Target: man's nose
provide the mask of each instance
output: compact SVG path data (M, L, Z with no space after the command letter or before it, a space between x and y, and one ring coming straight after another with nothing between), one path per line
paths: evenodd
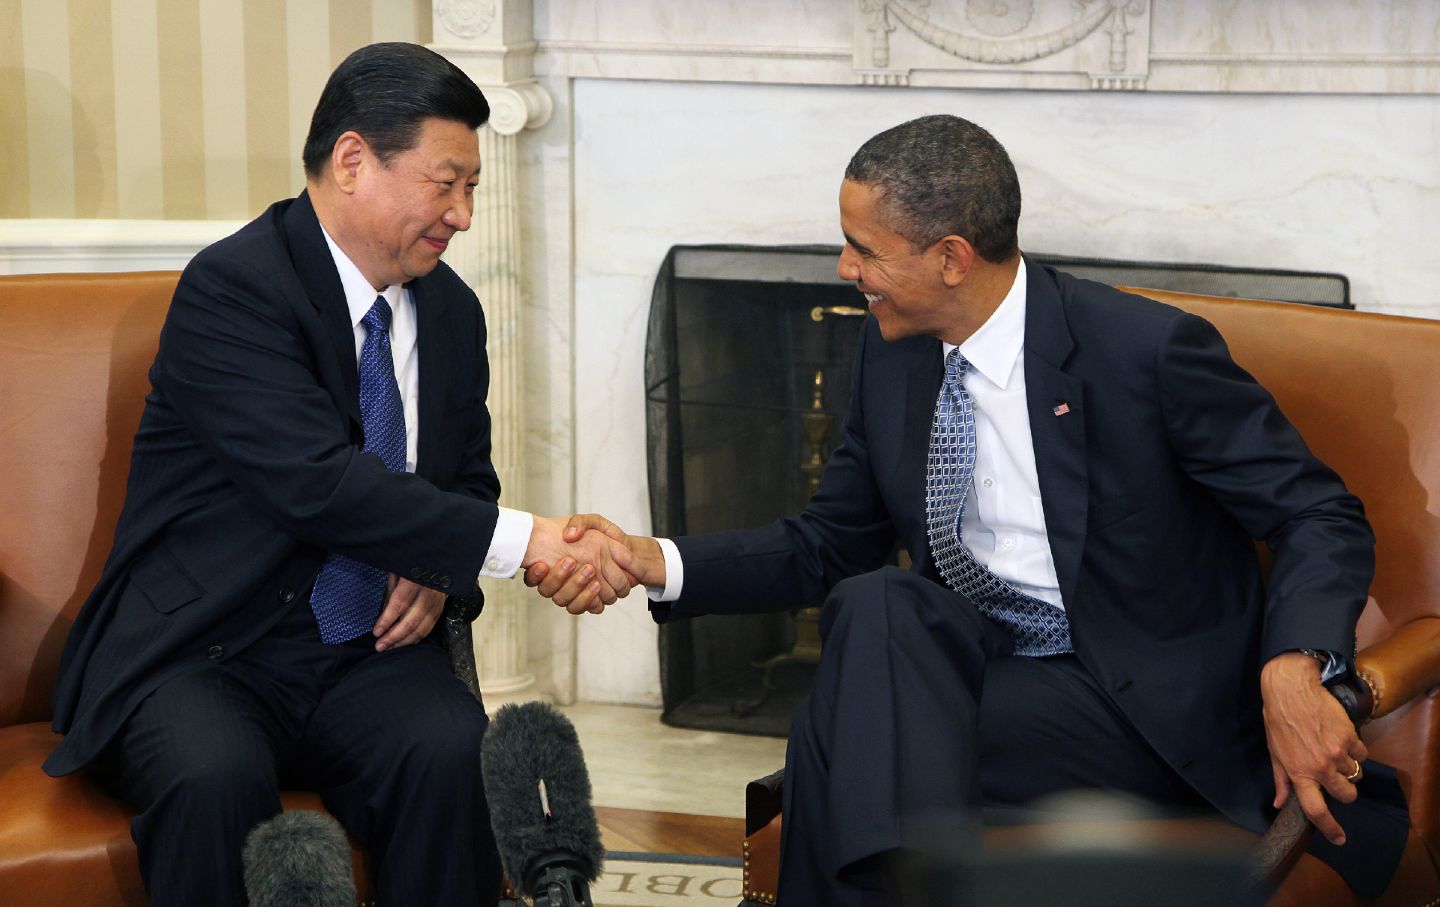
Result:
M842 249L837 262L837 275L844 281L850 282L859 281L859 269L855 253L847 243Z
M471 223L473 210L473 196L466 195L464 199L454 204L448 209L443 218L444 223L461 232L468 230Z

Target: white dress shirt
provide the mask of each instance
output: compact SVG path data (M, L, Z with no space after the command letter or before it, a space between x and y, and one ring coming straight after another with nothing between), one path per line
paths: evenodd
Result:
M390 331L393 364L403 406L406 431L406 471L414 474L418 458L419 416L419 371L415 301L410 290L402 286L390 285L378 293L322 226L322 231L340 277L353 327L357 364L368 332L361 321L373 306L377 296L384 296L393 311ZM526 512L499 507L499 517L480 575L501 578L512 577L519 569L533 528L533 516Z
M1023 260L1013 284L998 309L959 349L972 366L963 380L974 407L977 442L976 463L962 521L962 541L981 564L1026 594L1063 608L1044 518L1027 407L1023 354L1026 301L1026 274ZM649 588L648 595L654 601L672 601L680 597L683 580L683 563L677 547L669 539L659 539L666 565L666 583L663 589ZM942 343L942 357L956 347Z

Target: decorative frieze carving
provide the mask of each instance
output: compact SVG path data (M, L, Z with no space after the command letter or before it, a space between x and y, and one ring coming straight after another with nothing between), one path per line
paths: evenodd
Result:
M495 20L496 12L496 0L434 0L432 24L437 30L442 29L454 38L467 39L474 38L487 32Z
M1029 24L1034 12L1034 0L966 0L966 16L971 25L984 34L999 37L1011 35L1021 31Z
M910 85L914 71L924 71L926 84L973 84L991 87L1026 87L1143 90L1148 70L1149 10L1148 0L1076 0L1068 4L1042 0L1038 11L1034 0L966 0L965 13L968 29L953 25L955 7L931 12L929 0L857 0L854 56L857 80L863 84Z

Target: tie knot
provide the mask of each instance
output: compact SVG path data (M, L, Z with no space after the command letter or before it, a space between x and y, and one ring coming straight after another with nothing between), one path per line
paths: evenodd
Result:
M383 296L377 296L375 303L362 319L362 324L364 324L369 332L373 334L377 331L384 333L389 331L392 315L391 307Z
M970 368L970 363L960 352L958 348L952 350L947 354L945 362L945 381L947 385L951 385L958 388L963 377Z

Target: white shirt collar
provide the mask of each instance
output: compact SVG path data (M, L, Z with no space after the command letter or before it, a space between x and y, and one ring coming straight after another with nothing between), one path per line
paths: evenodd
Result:
M970 363L972 368L998 387L1005 388L1013 372L1015 363L1023 350L1024 344L1026 301L1026 267L1022 256L1013 284L999 306L986 322L959 346L963 355ZM947 356L957 346L942 342L942 354Z
M322 234L329 248L338 271L350 315L353 328L358 328L363 318L373 306L377 296L384 296L395 314L402 297L403 286L391 284L382 291L377 292L353 262L334 241L321 224Z

